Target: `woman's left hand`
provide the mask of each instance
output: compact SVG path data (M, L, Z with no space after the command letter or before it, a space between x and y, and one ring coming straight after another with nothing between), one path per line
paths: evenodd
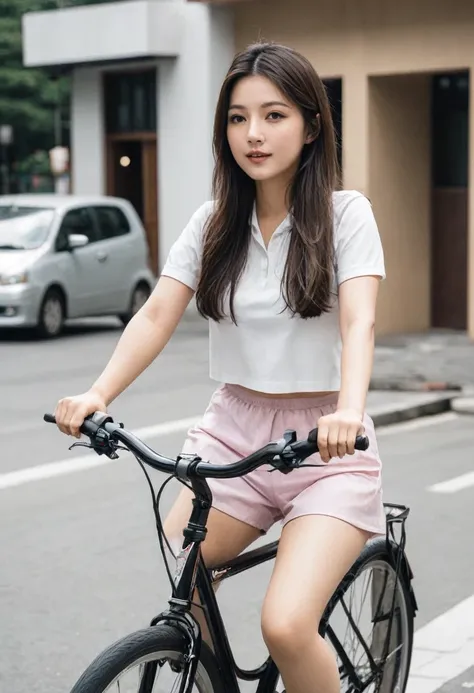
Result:
M330 459L336 457L342 458L347 454L351 455L354 454L356 436L364 433L364 428L360 412L350 409L340 409L331 414L323 416L318 420L318 445L321 458L323 462L328 463Z

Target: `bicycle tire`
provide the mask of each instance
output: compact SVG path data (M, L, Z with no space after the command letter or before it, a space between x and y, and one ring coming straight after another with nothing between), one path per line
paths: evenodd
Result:
M340 601L364 570L378 563L388 566L391 571L395 571L394 558L387 546L386 539L379 538L367 544L337 589L329 603L322 623L331 623L331 616ZM404 693L408 682L413 646L414 620L414 611L412 599L406 577L403 573L398 577L398 593L403 604L405 622L406 651L401 678L396 687L386 687L385 681L375 691L395 691L399 693ZM323 628L321 634L326 635Z
M135 632L117 641L99 654L84 672L73 687L70 693L104 693L116 682L120 675L124 674L135 665L139 666L143 660L149 661L150 656L156 655L156 660L169 658L178 662L187 652L186 638L177 628L163 624L159 624ZM194 684L200 693L225 693L216 657L204 641L201 646L201 651Z

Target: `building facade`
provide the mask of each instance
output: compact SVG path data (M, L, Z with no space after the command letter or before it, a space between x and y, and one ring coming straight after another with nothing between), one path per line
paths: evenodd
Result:
M73 72L72 134L73 190L78 193L110 193L131 197L145 222L155 269L160 270L170 246L196 207L209 196L212 167L211 138L213 111L220 83L235 51L260 38L285 43L305 53L326 83L339 133L344 187L362 190L372 201L385 249L387 277L380 291L378 333L446 328L467 330L474 338L474 202L473 177L474 117L469 100L474 62L474 4L469 0L399 0L396 4L387 0L230 0L217 4L179 0L131 0L122 2L25 15L24 22L25 65L57 66Z

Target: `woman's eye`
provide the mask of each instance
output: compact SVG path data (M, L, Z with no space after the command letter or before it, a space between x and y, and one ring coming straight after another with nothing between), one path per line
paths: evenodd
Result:
M268 114L267 118L271 120L278 120L283 118L284 116L280 113L276 112L272 112Z
M244 119L243 116L239 115L231 115L229 118L229 122L232 123L239 123L243 122Z

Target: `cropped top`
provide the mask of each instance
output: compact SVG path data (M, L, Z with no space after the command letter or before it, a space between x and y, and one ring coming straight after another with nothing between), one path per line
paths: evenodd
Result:
M335 291L331 310L316 318L303 319L287 310L282 293L282 280L291 234L291 215L287 217L274 232L267 247L263 241L254 207L251 225L251 237L246 265L235 292L234 309L237 325L229 317L217 322L209 319L210 349L210 377L220 382L235 384L267 393L282 393L336 391L340 389L342 347L339 325L338 285L352 278L370 275L385 278L384 256L380 236L369 200L359 192L343 190L333 193L335 261ZM206 202L195 213L170 250L162 275L174 278L195 290L199 281L204 226L213 208L213 202Z

